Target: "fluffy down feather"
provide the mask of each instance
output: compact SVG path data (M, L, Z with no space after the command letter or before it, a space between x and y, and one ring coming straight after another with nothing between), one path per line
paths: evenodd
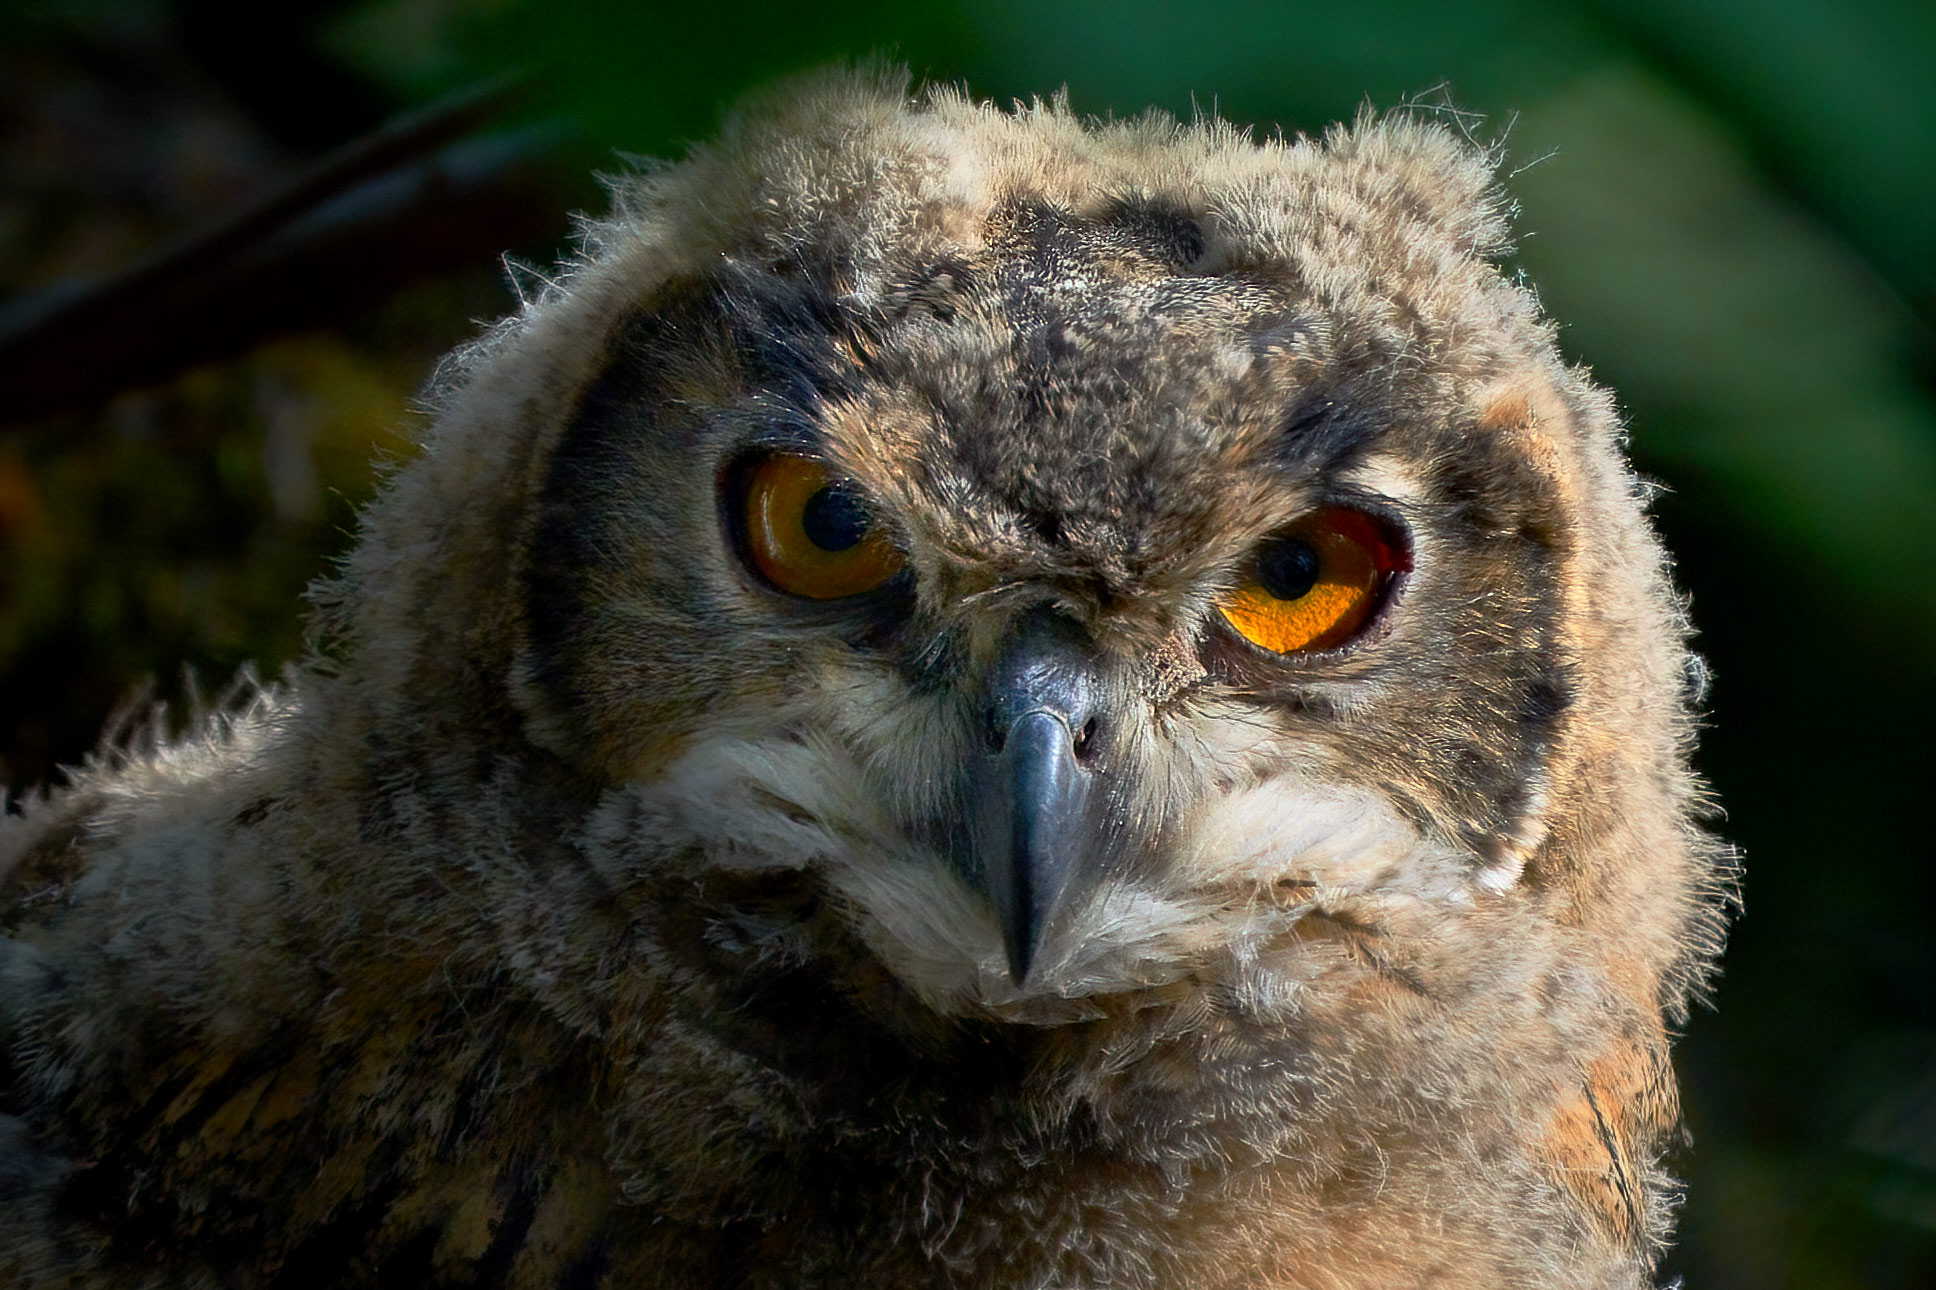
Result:
M1368 117L1317 140L1256 142L1218 121L1083 124L1058 103L1005 112L868 74L836 74L776 91L682 163L630 180L558 283L455 360L420 452L365 515L360 545L317 603L317 655L171 743L113 749L0 824L0 1282L23 1287L357 1286L1634 1287L1649 1283L1674 1199L1659 1160L1679 1131L1666 1039L1717 950L1728 860L1694 825L1683 623L1606 395L1560 361L1532 297L1493 266L1509 233L1488 157L1428 120ZM1035 623L1079 643L1106 715L1096 832L1026 974L1018 974L974 828L989 757L985 697ZM1316 506L1342 503L1403 532L1409 567L1357 640L1307 657L1269 656L1234 637L1216 611L1261 542ZM774 450L806 454L849 481L906 562L882 594L830 605L793 601L748 569L732 519L737 464Z

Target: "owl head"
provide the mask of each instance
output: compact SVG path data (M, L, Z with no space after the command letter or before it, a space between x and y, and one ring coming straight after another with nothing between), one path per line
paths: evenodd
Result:
M1217 121L1081 123L1059 102L1005 112L875 73L832 73L774 92L684 161L624 181L575 262L448 369L425 441L365 516L362 540L320 597L318 650L280 686L173 743L100 764L1 827L0 1265L112 1286L239 1277L629 1285L1640 1286L1665 1239L1674 1189L1659 1164L1678 1124L1667 1037L1717 947L1727 856L1696 827L1686 629L1606 395L1561 360L1532 294L1498 267L1508 233L1488 154L1427 119L1369 116L1318 139L1257 141Z
M598 819L579 849L615 892L660 873L805 876L870 963L930 1010L1045 1024L1195 982L1269 1012L1339 970L1414 973L1432 991L1590 964L1588 997L1679 1001L1711 946L1710 878L1689 820L1684 629L1607 396L1561 360L1533 294L1498 268L1509 233L1487 154L1431 120L1366 117L1321 139L1257 141L1217 121L1081 123L1059 102L1004 113L943 90L911 103L897 78L830 75L741 109L716 144L618 186L617 213L589 227L582 259L461 360L426 448L379 504L334 599L332 630L362 657L354 681L397 745L531 751Z

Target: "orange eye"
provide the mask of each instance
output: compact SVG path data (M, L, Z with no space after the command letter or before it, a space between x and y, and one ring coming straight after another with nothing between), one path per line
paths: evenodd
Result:
M879 587L899 569L903 558L873 522L852 484L831 477L823 465L799 455L775 454L756 463L748 478L743 507L748 554L760 574L783 591L817 600L832 600L863 593Z
M1408 567L1404 552L1395 546L1380 523L1366 514L1342 508L1325 508L1263 542L1241 581L1219 608L1226 619L1244 638L1264 649L1283 654L1335 647L1350 638L1367 620L1393 575Z

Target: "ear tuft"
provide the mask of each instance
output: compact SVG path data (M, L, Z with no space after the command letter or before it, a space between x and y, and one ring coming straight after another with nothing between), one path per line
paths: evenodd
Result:
M1417 107L1380 115L1366 109L1350 126L1336 125L1326 135L1327 150L1341 163L1354 164L1381 183L1385 203L1396 214L1434 224L1445 238L1474 254L1491 259L1510 251L1510 205L1496 182L1496 170L1502 152L1497 144L1482 145L1471 134L1473 118L1455 114L1456 130Z

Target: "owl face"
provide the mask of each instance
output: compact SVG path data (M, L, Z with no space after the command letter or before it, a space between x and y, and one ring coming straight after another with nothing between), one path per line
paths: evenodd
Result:
M660 848L729 871L811 871L829 886L872 951L936 1007L1001 1008L1151 987L1233 955L1296 955L1292 929L1311 917L1386 919L1393 900L1428 908L1510 888L1539 836L1548 763L1569 703L1567 449L1536 428L1559 404L1529 365L1520 297L1494 293L1504 319L1447 318L1443 284L1372 277L1381 248L1333 228L1329 285L1292 263L1249 263L1214 219L1164 200L1112 200L1087 211L1023 198L990 209L972 240L897 249L857 287L851 247L807 244L779 262L739 256L659 287L618 326L548 465L529 574L525 684L554 720L552 743L621 786Z

